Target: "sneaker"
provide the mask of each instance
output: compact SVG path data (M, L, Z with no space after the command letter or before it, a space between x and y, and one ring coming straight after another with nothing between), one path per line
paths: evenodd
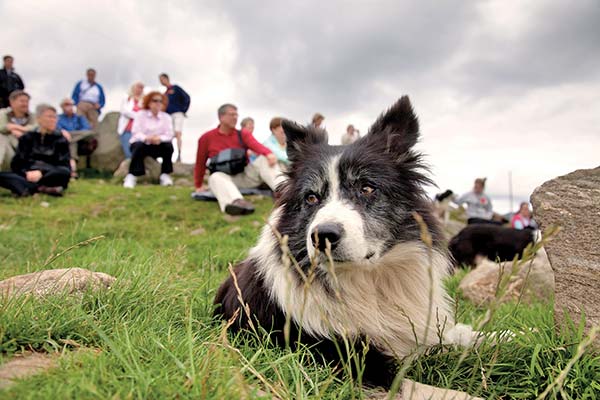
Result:
M124 180L123 187L126 188L132 189L135 188L137 182L137 178L133 175L131 174L127 174Z
M249 202L243 199L237 199L230 204L225 207L225 212L230 215L245 215L250 214L254 212L254 206Z
M38 188L38 192L57 197L62 197L64 189L60 186L53 187L43 186L39 186Z
M162 186L173 186L173 181L170 175L164 173L162 174L161 174L159 178L160 184Z

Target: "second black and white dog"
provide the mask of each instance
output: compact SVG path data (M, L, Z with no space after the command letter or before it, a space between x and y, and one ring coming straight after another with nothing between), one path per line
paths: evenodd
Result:
M421 155L413 149L419 134L418 122L408 98L404 96L373 124L366 136L347 146L329 146L323 132L283 121L291 167L286 180L280 188L280 196L256 246L250 250L248 257L234 268L235 280L231 277L222 284L216 296L216 314L230 320L239 309L239 315L230 328L235 331L259 325L270 332L276 343L284 346L284 327L289 319L292 347L298 338L317 352L328 362L340 361L341 355L335 343L347 339L366 352L363 382L374 385L390 386L397 370L397 361L423 347L445 342L462 344L471 343L475 335L469 326L454 323L452 305L441 282L448 272L449 261L440 230L422 186L428 180L424 174ZM427 246L421 239L421 227L414 217L415 212L421 216L432 238L432 246ZM329 243L333 267L324 252ZM281 243L275 232L288 239ZM290 254L297 263L290 262Z

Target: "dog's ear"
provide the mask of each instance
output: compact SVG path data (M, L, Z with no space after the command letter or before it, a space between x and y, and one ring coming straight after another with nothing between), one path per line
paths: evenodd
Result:
M414 112L408 96L403 96L386 112L381 114L369 130L368 135L373 139L387 142L387 150L402 153L406 152L416 144L419 134L419 125L418 120Z
M304 150L311 145L327 143L327 134L324 130L307 127L302 126L290 120L284 119L282 122L282 127L286 135L288 159L293 162L299 159Z

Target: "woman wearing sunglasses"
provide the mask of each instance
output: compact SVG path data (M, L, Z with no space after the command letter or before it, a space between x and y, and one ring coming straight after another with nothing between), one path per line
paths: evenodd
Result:
M129 172L124 181L124 188L135 188L137 177L145 175L144 158L149 156L155 159L161 157L162 161L160 180L161 186L172 186L173 182L170 176L173 170L172 161L173 148L172 141L174 135L171 116L165 112L168 97L157 91L152 91L145 96L142 103L142 109L137 114L132 125L131 150L131 160Z

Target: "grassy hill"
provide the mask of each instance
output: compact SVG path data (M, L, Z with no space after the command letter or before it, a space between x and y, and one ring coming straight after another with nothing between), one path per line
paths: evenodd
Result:
M79 267L105 272L118 278L117 284L106 292L84 294L83 298L0 299L0 364L24 350L62 353L58 369L26 379L0 393L0 398L85 398L96 399L157 398L200 398L223 399L252 398L361 398L365 393L356 382L319 364L307 349L291 352L274 348L253 334L242 338L225 334L222 323L211 320L213 294L227 274L227 266L243 258L254 243L272 205L271 199L254 199L258 213L234 220L220 213L216 204L191 201L189 188L142 186L130 192L101 178L76 181L63 199L41 196L18 200L0 192L0 279L41 269ZM476 324L487 315L491 317L484 330L512 329L517 333L510 343L485 343L477 349L436 348L416 359L405 362L404 374L418 381L465 391L487 398L535 398L547 387L577 354L577 344L582 340L581 327L576 323L559 336L554 331L551 304L506 304L490 310L478 310L455 294L460 275L447 283L458 300L457 316L460 321ZM600 391L600 358L586 351L571 367L563 384L551 390L548 398L555 398L562 389L564 398L594 398ZM86 347L93 351L75 351Z

